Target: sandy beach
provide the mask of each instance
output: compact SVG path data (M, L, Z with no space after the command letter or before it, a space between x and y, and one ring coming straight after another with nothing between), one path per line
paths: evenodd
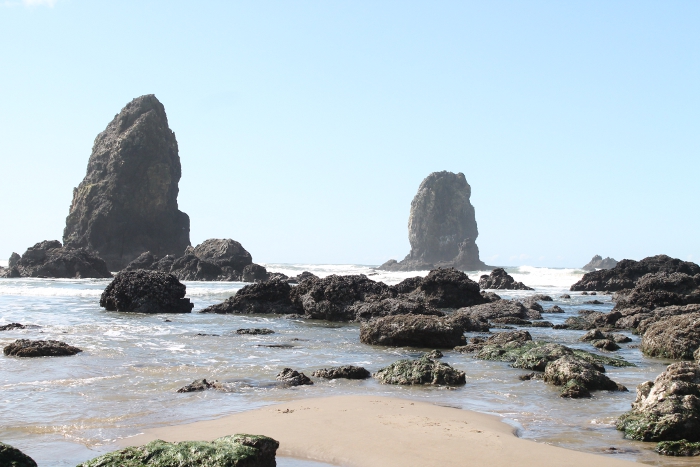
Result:
M512 427L504 423L497 417L476 412L403 399L372 396L339 396L335 397L305 399L274 405L213 420L149 430L138 436L122 440L121 446L140 445L155 439L170 441L195 440L211 440L221 436L237 433L264 434L280 441L278 455L319 461L341 466L360 467L403 466L495 466L580 467L595 465L599 467L631 466L635 463L604 456L570 450L517 438Z

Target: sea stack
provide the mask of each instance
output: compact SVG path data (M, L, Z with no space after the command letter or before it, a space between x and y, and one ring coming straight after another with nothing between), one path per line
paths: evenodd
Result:
M154 95L145 95L130 101L96 138L88 164L86 177L74 191L63 237L65 245L73 247L83 247L96 252L104 260L111 271L120 270L146 250L160 256L171 254L181 256L190 243L189 234L190 221L188 215L179 210L177 200L181 168L176 137L169 127L164 107Z
M471 189L463 173L454 173L446 171L432 173L423 180L411 204L408 226L411 251L402 262L389 260L378 269L391 270L429 270L438 267L453 267L460 270L475 270L488 268L479 258L479 250L475 242L478 232L474 207L470 204Z

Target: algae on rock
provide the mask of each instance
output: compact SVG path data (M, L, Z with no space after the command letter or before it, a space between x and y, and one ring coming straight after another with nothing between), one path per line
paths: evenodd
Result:
M464 371L456 370L446 363L437 361L425 355L420 358L415 360L400 360L376 372L373 376L384 384L413 385L446 385L450 386L466 384L466 377Z

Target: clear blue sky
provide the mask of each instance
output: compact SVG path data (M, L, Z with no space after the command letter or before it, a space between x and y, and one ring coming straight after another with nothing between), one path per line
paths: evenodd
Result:
M179 143L183 171L178 204L191 218L193 244L213 236L238 239L259 262L354 263L378 264L390 258L402 259L409 250L407 224L410 202L423 178L435 170L463 171L472 188L482 260L496 265L581 266L594 254L633 259L660 253L700 261L698 185L700 171L700 2L590 1L455 2L369 1L184 1L0 0L0 168L0 259L44 239L60 239L74 188L82 180L94 138L126 103L136 96L153 92L164 104Z

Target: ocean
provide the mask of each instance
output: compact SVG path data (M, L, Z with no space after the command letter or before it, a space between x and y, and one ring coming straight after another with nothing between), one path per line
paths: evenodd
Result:
M1 441L19 448L36 460L40 466L72 466L115 448L115 440L136 435L148 428L210 419L291 399L346 394L373 394L409 398L494 414L516 428L520 437L573 449L616 456L653 465L670 466L700 464L698 460L660 457L651 450L654 444L626 441L613 425L617 416L628 410L635 397L635 386L660 374L671 361L647 358L639 352L639 337L627 332L633 341L615 354L638 365L631 368L608 368L608 376L629 388L631 392L595 392L592 399L569 400L558 397L558 389L538 381L522 381L517 377L527 371L510 368L507 363L475 360L471 355L445 351L444 361L467 373L467 385L454 389L426 387L398 387L379 384L375 381L316 380L314 385L286 389L277 385L274 376L286 366L310 375L315 369L345 364L361 365L373 372L399 359L419 356L425 349L376 347L360 344L357 323L333 323L272 316L213 315L197 313L205 307L223 301L246 284L235 282L185 282L188 296L196 306L192 314L149 315L108 312L99 307L99 296L110 280L0 279L0 325L16 321L33 327L0 333L0 345L4 346L19 338L61 340L85 350L77 356L27 359L0 356ZM611 296L597 295L602 305L582 304L591 298L573 292L570 300L559 299L583 274L583 270L518 267L506 269L515 279L535 288L537 292L495 291L504 298L518 298L542 292L553 297L554 302L542 302L545 308L558 304L566 313L543 315L557 325L582 309L612 310ZM269 271L295 275L306 270L322 277L331 274L366 274L372 279L394 285L405 278L428 273L375 271L370 265L265 264ZM527 328L534 338L599 352L589 344L578 342L584 331ZM222 381L226 390L178 394L177 389L199 378ZM252 327L271 328L274 335L237 335L236 329ZM283 467L324 465L283 458L278 464ZM483 272L476 271L467 274L476 281Z

